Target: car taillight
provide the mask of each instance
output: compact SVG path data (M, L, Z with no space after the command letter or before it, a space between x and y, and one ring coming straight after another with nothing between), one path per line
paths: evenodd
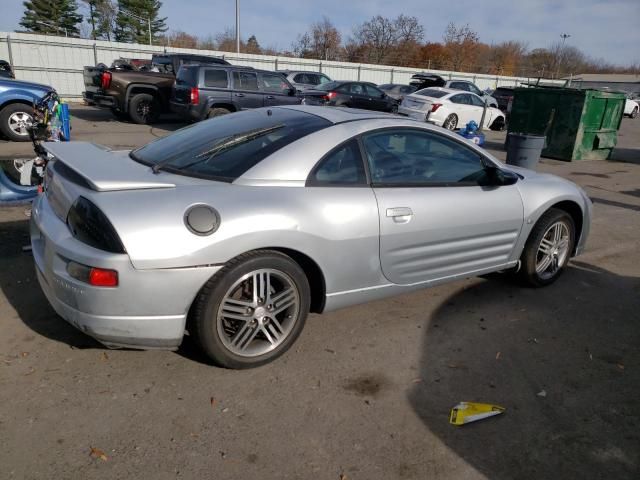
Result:
M72 261L67 264L67 272L71 277L94 286L103 287L117 287L119 283L118 272L114 270L88 266Z
M441 103L435 103L433 104L432 104L430 112L436 112L442 105Z
M196 87L192 87L190 91L190 103L196 106L199 102L199 89Z
M337 97L337 92L329 92L321 98L323 98L325 100L331 100Z
M106 71L102 73L101 78L101 88L104 89L108 89L110 86L112 78L112 73L107 71Z
M104 214L98 207L88 200L81 196L74 202L67 215L67 224L72 235L75 239L92 247L105 251L115 253L125 253L124 247L118 235L113 226Z

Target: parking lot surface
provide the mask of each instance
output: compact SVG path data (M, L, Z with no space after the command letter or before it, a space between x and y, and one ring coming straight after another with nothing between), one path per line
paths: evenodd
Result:
M0 479L83 478L350 479L457 479L640 478L640 312L640 120L624 119L614 161L566 162L544 160L538 169L571 179L583 187L595 203L592 230L586 253L573 260L565 274L552 286L542 289L523 288L501 275L467 280L310 318L297 344L279 360L251 371L232 371L209 366L187 339L178 352L107 350L57 317L38 288L31 256L21 248L29 243L25 207L0 208ZM81 106L72 110L75 140L95 141L118 149L138 146L182 126L169 120L153 127L116 122L107 112ZM494 403L507 408L503 415L459 428L448 424L449 410L461 400ZM30 146L0 142L0 158L30 155ZM488 132L487 149L503 160L504 133Z

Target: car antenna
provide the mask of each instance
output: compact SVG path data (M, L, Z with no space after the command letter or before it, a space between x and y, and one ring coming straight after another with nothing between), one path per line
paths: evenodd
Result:
M267 115L270 116L272 116L272 110L270 109L267 110Z

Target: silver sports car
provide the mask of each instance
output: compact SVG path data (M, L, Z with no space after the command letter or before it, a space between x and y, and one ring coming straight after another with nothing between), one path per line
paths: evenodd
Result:
M34 204L31 227L32 248L40 284L53 307L64 319L109 347L178 348L187 330L208 356L219 365L234 368L254 367L285 353L299 335L309 312L324 312L470 276L511 269L532 286L548 285L558 278L570 257L582 252L590 228L591 203L585 193L573 183L557 177L506 166L461 137L434 126L385 114L327 107L291 106L243 111L192 125L131 152L109 151L93 144L80 142L45 144L54 158L47 167L45 191Z

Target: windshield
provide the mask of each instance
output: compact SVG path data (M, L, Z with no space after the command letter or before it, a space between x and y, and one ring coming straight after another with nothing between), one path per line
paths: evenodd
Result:
M328 121L315 115L293 110L274 108L243 111L215 118L181 129L170 135L154 141L132 152L130 156L133 160L154 167L154 171L162 169L170 172L228 182L233 181L271 154L296 140L332 124Z
M423 89L413 93L418 95L430 97L435 98L439 98L443 97L449 93L449 92L433 89L432 89L426 88L428 89Z

